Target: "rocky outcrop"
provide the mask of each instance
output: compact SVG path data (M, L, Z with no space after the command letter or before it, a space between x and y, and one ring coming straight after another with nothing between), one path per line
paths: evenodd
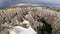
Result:
M23 18L24 18L28 20L29 22L30 20L30 24L32 27L33 28L34 28L37 32L36 27L40 25L41 26L43 26L43 23L42 22L38 22L36 17L36 19L33 18L37 16L36 15L40 16L42 18L43 16L46 21L47 22L52 25L53 30L52 31L53 34L59 34L60 32L60 12L58 12L55 10L43 7L25 7L21 6L23 7L14 7L2 9L0 9L0 33L3 34L2 32L5 31L5 33L8 33L4 30L8 30L17 25L20 25L16 23L16 19L17 20L20 22L22 17Z

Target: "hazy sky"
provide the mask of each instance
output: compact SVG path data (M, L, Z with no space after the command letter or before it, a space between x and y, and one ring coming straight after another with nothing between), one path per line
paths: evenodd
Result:
M60 0L0 0L0 7L3 7L15 4L24 3L29 3L34 4L45 5L53 6L57 6L58 7L59 6L60 8Z

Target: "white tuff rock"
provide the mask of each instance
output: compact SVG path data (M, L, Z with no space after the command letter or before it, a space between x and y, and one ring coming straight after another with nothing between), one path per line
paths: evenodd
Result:
M26 24L28 25L26 25L28 28L25 28L21 26L15 26L10 32L10 34L37 34L36 30L35 32L34 29L30 26L29 21L25 20L21 23L21 25ZM29 26L30 27L28 27L28 26Z

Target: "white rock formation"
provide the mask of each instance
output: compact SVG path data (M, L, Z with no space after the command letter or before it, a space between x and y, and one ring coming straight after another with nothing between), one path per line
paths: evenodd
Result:
M35 32L34 29L29 25L29 21L25 20L21 23L21 25L26 24L28 25L26 25L28 28L25 28L21 26L17 26L13 27L13 28L10 32L10 34L37 34L36 30ZM28 27L28 26L29 26L30 27Z

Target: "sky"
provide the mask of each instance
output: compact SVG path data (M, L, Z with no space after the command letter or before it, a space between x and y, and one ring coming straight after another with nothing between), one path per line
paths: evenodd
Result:
M12 5L24 3L26 4L27 3L32 4L36 4L46 6L51 6L60 7L60 0L0 0L0 7L6 7Z

